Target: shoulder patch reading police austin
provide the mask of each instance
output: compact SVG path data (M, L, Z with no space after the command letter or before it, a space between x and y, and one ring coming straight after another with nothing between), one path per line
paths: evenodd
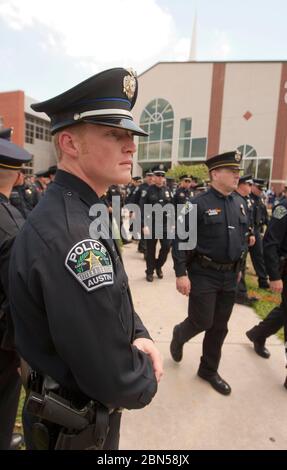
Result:
M281 219L287 214L287 210L284 206L280 205L278 206L276 206L272 215L275 218L280 220Z
M101 242L93 239L85 239L74 245L68 254L65 261L65 266L76 278L81 285L89 292L101 287L108 285L112 285L114 282L114 277L112 261L110 256L107 250Z

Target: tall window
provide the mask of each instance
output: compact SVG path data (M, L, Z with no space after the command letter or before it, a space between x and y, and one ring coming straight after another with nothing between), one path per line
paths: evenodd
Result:
M148 104L142 114L140 120L140 127L148 133L150 133L148 137L139 137L138 155L138 159L140 162L145 160L154 161L162 160L167 161L171 161L172 149L173 128L174 114L171 106L165 99L157 98Z
M33 175L34 171L34 157L32 154L32 159L24 165L23 169L24 173L24 174L28 176Z
M51 140L50 123L42 119L37 118L26 113L25 118L25 142L30 144L34 144L34 139L42 140L50 142Z
M261 178L265 180L270 180L272 157L261 157L257 155L257 151L249 144L245 144L238 147L238 150L242 153L243 159L243 166L245 174L252 174L253 177L257 178Z
M207 138L192 138L192 118L184 118L180 120L179 146L178 151L178 160L205 160L206 156L206 152Z

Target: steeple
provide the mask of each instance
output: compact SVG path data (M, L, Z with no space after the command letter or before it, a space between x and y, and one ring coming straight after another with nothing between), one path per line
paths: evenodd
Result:
M197 50L196 49L197 31L197 12L195 9L195 14L194 16L192 34L191 43L189 56L188 60L191 61L196 61Z

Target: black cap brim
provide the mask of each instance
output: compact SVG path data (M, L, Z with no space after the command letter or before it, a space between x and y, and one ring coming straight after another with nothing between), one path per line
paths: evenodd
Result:
M92 118L85 118L81 121L84 122L102 125L110 127L114 127L130 131L135 135L142 136L148 136L148 133L147 133L136 124L133 120L124 118L119 119L107 120L99 120Z
M79 121L72 121L62 122L52 127L51 132L52 135L62 130L67 127L78 124L83 123L87 123L100 125L109 127L113 127L122 129L130 131L135 135L142 136L148 136L149 134L147 133L137 125L135 123L133 120L124 118L118 119L103 120L98 118L88 117L82 119Z

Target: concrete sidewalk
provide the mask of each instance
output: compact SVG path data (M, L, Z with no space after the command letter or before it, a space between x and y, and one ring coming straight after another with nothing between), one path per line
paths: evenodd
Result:
M223 396L213 390L209 384L199 378L196 374L201 353L202 333L184 346L184 356L182 362L177 364L170 358L169 347L173 326L185 318L187 311L187 298L179 294L175 288L175 278L170 255L164 269L164 279L160 280L156 278L152 284L145 281L145 263L141 254L137 253L135 242L123 247L124 262L129 276L135 307L161 352L164 359L164 377L160 383L158 393L150 405L144 409L124 412L120 444L120 449L166 450L185 449L195 450L220 449L268 449L272 450L287 449L287 391L283 386L286 374L283 344L274 336L268 340L268 347L271 352L271 358L266 360L256 355L251 344L245 335L245 331L258 322L258 318L251 308L235 305L229 325L229 332L224 344L219 373L232 385L232 395Z

